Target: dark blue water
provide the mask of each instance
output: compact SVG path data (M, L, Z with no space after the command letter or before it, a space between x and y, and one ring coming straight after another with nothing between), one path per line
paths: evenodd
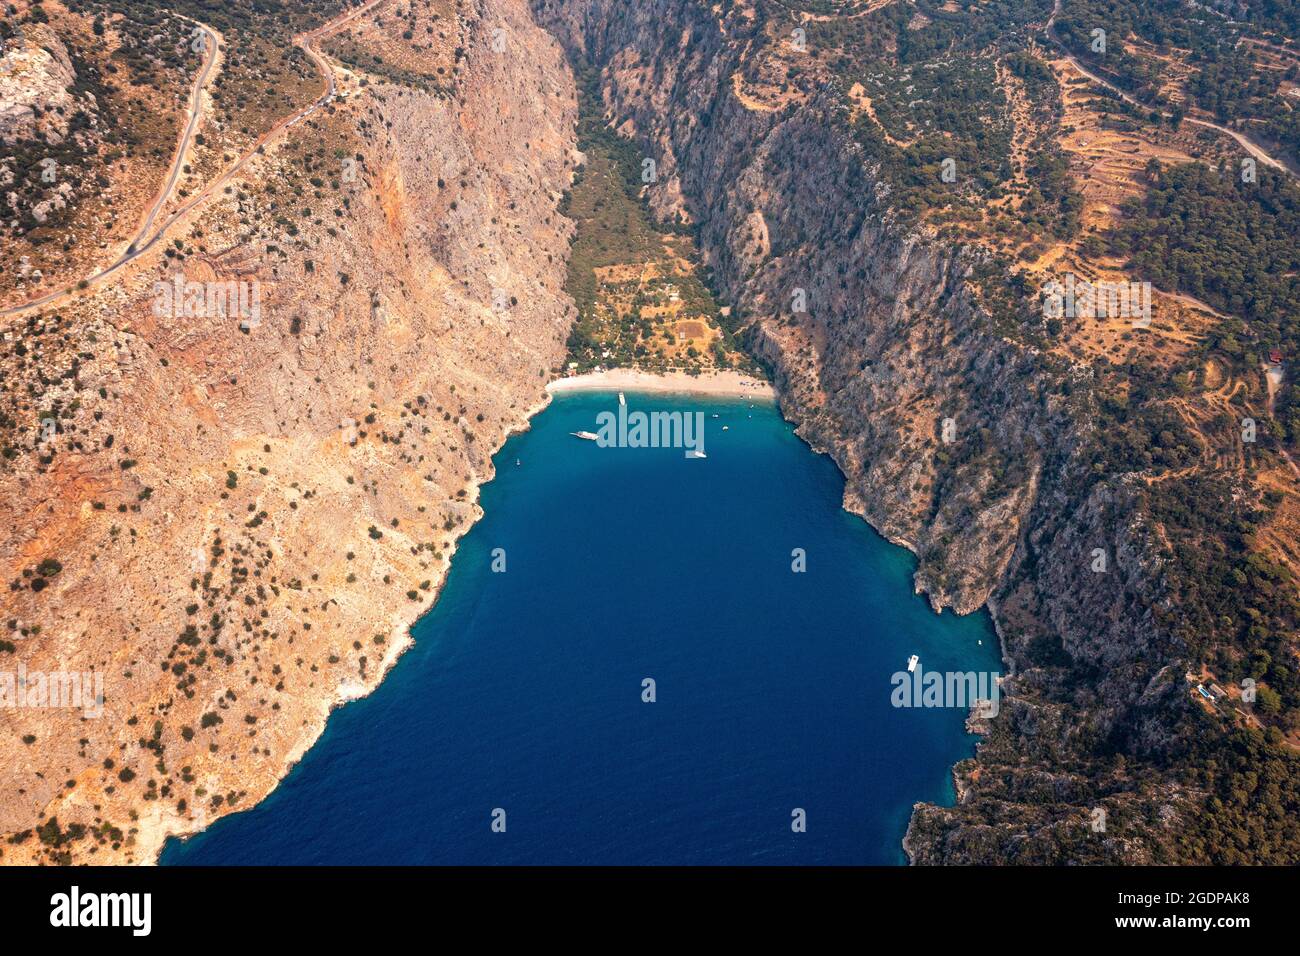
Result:
M844 482L831 461L808 450L771 405L666 396L628 395L630 407L705 410L707 459L687 460L681 450L601 448L567 433L595 429L596 412L617 408L613 395L561 396L497 456L498 477L483 490L484 519L462 540L440 600L414 628L415 642L372 695L333 712L323 736L268 799L185 842L170 840L161 859L169 864L676 863L895 863L913 802L952 800L950 766L973 750L961 710L892 708L890 678L916 652L927 670L999 670L995 639L985 615L936 615L911 590L912 557L839 508ZM807 573L790 571L794 547L807 552ZM494 548L506 549L506 573L490 570ZM489 828L494 808L506 810L506 833ZM807 832L791 832L793 809L806 811ZM657 702L641 701L645 677L656 680Z

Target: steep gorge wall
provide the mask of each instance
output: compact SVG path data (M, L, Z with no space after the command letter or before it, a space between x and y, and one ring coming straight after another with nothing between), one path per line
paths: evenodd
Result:
M698 222L701 248L724 295L751 319L750 344L774 369L783 412L814 447L831 455L846 475L845 506L918 555L916 586L937 609L993 608L1009 671L1002 711L976 761L959 765L957 808L918 807L906 844L916 862L1113 860L1152 860L1157 842L1148 822L1177 817L1176 791L1158 774L1098 773L1093 754L1102 743L1157 767L1164 759L1181 709L1179 652L1156 625L1151 609L1163 600L1156 549L1133 486L1123 480L1094 484L1089 473L1091 380L1087 369L1063 369L997 332L967 281L981 258L899 225L870 158L848 136L834 85L813 68L794 103L769 108L740 96L733 76L743 72L753 44L742 16L725 19L696 0L671 0L633 5L610 0L533 0L537 16L580 59L599 67L609 117L657 163L660 179L647 193L658 215ZM1095 806L1110 808L1109 833L1093 834L1088 825ZM1107 573L1091 572L1093 548L1107 551ZM792 310L797 289L806 293L806 313ZM952 443L943 441L943 419L950 419Z

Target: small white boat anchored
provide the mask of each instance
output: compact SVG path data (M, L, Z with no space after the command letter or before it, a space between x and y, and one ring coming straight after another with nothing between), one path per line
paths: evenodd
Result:
M914 672L919 663L919 656L913 653L908 660L908 672L910 673Z
M686 453L686 458L695 458L702 459L708 457L703 450L691 450Z
M587 431L578 431L576 432L571 432L570 434L581 439L593 441L598 440L599 436L595 433Z
M722 425L722 431L726 431L729 430L729 426L724 425L723 427Z
M624 393L621 390L618 395L619 401L620 406L626 406L626 402Z

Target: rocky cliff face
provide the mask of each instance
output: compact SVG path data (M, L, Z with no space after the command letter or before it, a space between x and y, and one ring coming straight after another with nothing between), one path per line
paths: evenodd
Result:
M450 94L340 74L340 99L278 139L125 276L52 313L8 324L2 352L19 435L1 480L0 574L7 585L0 670L42 674L100 674L103 698L54 705L52 697L0 709L0 758L5 768L2 861L148 862L169 833L187 834L264 797L319 734L333 704L369 692L410 639L406 629L437 595L457 539L477 517L477 488L492 476L491 454L544 398L543 385L563 355L571 308L562 293L568 228L555 209L571 178L576 99L561 50L516 0L486 0L461 11L447 27L447 46L464 48L464 62ZM205 307L204 294L237 287L224 314ZM200 294L170 295L177 277Z
M30 36L15 38L0 57L0 142L11 145L19 140L39 138L52 143L61 142L67 131L70 109L76 104L71 90L77 78L66 48L50 30L42 27L32 30Z
M1174 818L1175 789L1154 772L1140 785L1112 760L1103 774L1093 764L1102 742L1137 760L1159 761L1181 708L1179 654L1152 617L1163 593L1151 530L1142 522L1139 488L1125 481L1096 482L1090 463L1091 374L1087 368L1063 368L999 331L970 279L987 265L978 252L951 247L899 223L870 157L848 137L835 84L813 64L783 98L766 100L744 93L742 79L762 73L752 64L756 26L746 9L679 0L633 5L607 0L534 0L536 13L575 56L600 67L609 117L656 161L661 179L647 190L658 214L700 223L700 243L722 292L748 316L750 344L773 368L784 413L814 447L833 456L846 476L845 506L918 555L915 585L936 607L967 613L989 603L1003 639L1009 697L978 757L957 768L961 798L956 808L918 807L906 844L915 862L1152 860L1159 839L1149 822ZM1109 809L1109 828L1094 832L1095 809Z

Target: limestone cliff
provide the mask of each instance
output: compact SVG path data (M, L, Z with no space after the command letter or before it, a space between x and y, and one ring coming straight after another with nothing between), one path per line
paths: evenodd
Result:
M698 223L700 243L722 291L748 317L750 346L772 366L784 413L814 447L830 454L846 475L845 505L920 558L915 583L935 607L967 613L989 602L1002 636L1009 698L977 760L957 768L961 803L953 809L919 806L906 844L916 862L1022 862L1090 858L1138 861L1154 857L1150 807L1174 802L1176 789L1154 772L1140 786L1126 773L1086 771L1095 742L1111 741L1135 760L1159 760L1187 699L1176 691L1180 650L1155 622L1153 611L1164 599L1157 552L1128 480L1096 481L1090 457L1093 396L1089 368L1068 368L1001 332L971 277L992 267L979 252L946 244L901 222L872 160L848 135L835 81L812 65L777 98L746 92L746 81L763 79L754 51L758 26L745 5L710 6L686 0L630 5L607 0L534 0L538 16L577 58L600 68L609 118L664 171L647 193L659 215ZM1104 835L1088 829L1096 806L1111 806L1112 828ZM1105 571L1092 570L1098 547L1106 555Z

